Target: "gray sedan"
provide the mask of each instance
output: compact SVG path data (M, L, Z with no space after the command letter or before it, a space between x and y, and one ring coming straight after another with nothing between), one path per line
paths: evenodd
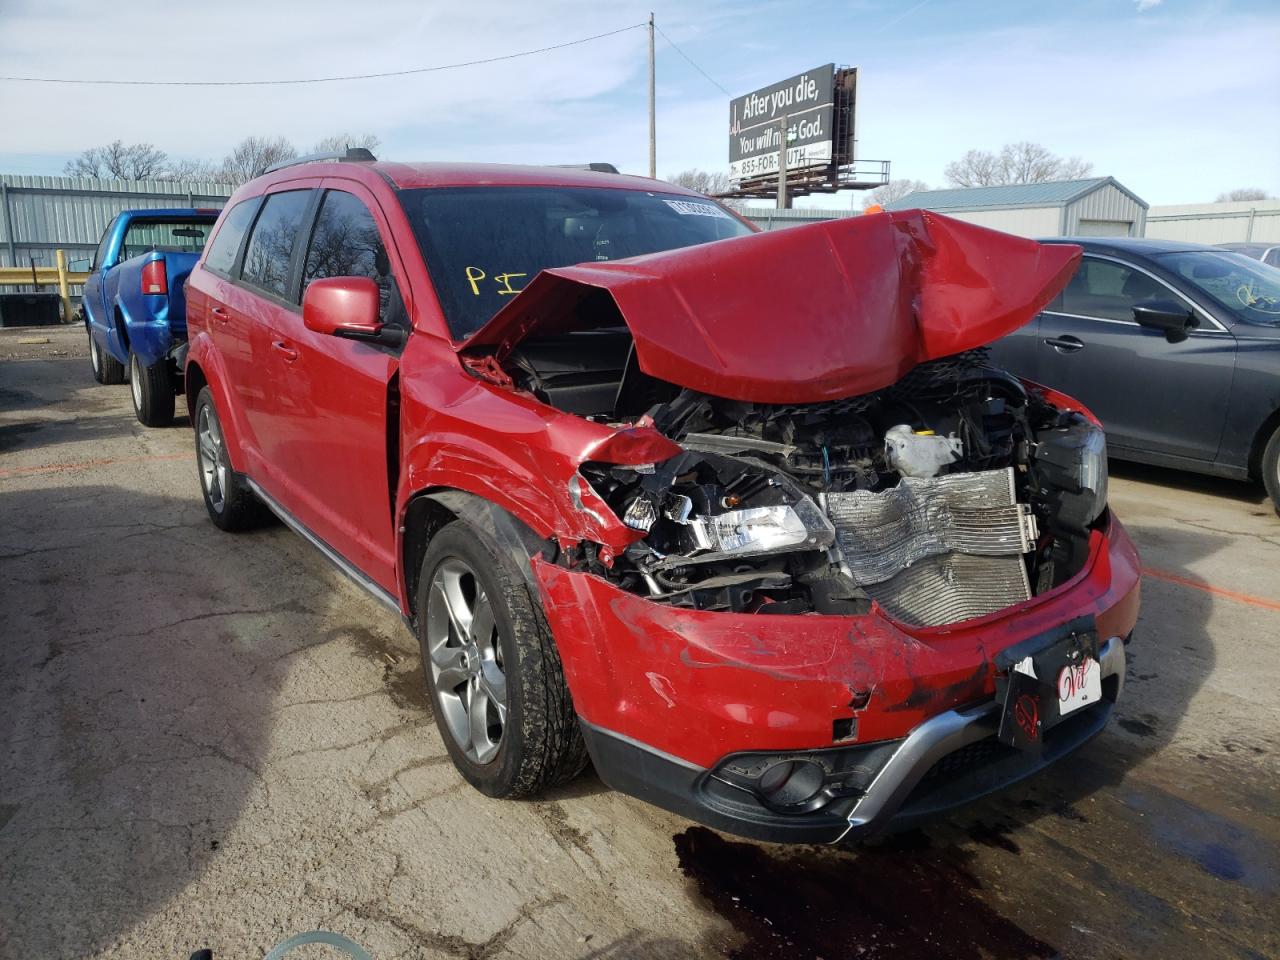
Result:
M1101 419L1107 431L1109 451L1114 457L1242 480L1261 480L1280 513L1280 270L1223 248L1165 241L1130 239L1057 238L1045 242L1078 244L1085 249L1081 267L1062 293L1028 325L993 345L993 360L999 365L1079 399Z

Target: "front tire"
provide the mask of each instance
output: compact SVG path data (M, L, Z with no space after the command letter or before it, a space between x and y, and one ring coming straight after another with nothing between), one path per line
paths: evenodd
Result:
M1270 438L1264 450L1261 462L1261 470L1265 487L1268 494L1278 515L1280 515L1280 426L1278 426Z
M269 512L248 487L243 478L233 470L227 453L225 440L210 388L202 388L197 398L194 414L195 436L198 471L204 502L211 521L220 529L230 532L245 530L262 525L269 517Z
M586 751L557 650L538 603L508 553L496 549L484 533L464 521L454 521L433 536L423 562L419 586L417 626L427 682L436 721L450 757L462 776L481 792L496 799L531 796L577 775L586 764Z
M117 360L101 347L91 331L87 328L90 344L90 358L95 382L106 385L117 385L125 382L125 367Z
M158 427L172 424L175 410L175 393L169 359L165 358L150 366L143 366L136 353L130 353L130 374L131 392L136 418L145 426Z

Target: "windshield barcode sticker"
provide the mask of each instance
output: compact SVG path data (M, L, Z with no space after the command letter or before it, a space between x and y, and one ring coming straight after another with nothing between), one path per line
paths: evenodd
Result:
M716 217L727 219L733 219L724 210L714 204L692 201L664 199L664 202L676 212L682 215L690 215Z

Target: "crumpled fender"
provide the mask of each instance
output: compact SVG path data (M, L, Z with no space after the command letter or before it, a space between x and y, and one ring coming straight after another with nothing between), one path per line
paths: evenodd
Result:
M401 381L403 422L415 424L412 436L405 438L397 501L401 518L409 501L424 490L452 489L474 494L503 508L540 537L557 539L565 547L582 540L600 544L608 551L619 552L643 534L625 527L577 471L582 463L593 460L622 464L654 463L680 453L680 447L646 424L610 427L555 410L532 398L482 381L450 377L416 377L409 373ZM402 371L439 369L439 362L457 363L448 344L434 337L412 337L402 358ZM428 357L431 352L443 353L443 357Z
M925 211L912 210L854 217L752 235L623 260L544 270L477 332L456 347L463 352L491 346L499 359L524 337L616 324L620 317L633 334L638 365L651 376L724 398L761 403L812 403L867 393L893 384L917 364L984 345L1023 326L1050 302L1074 274L1082 251L1078 246L1042 244ZM601 309L592 293L606 290L617 310Z

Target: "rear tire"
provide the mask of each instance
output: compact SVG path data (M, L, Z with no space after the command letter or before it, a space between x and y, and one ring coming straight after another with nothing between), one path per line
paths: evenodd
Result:
M87 331L90 342L90 358L95 382L106 385L116 385L124 383L126 378L125 366L117 360L101 347L91 331Z
M175 405L175 395L170 363L167 357L150 366L144 366L135 353L130 354L130 377L132 398L136 417L144 426L155 427L171 425L174 419Z
M202 388L196 400L194 418L197 464L203 499L211 521L220 529L230 532L246 530L262 525L270 519L270 512L252 492L241 475L233 471L226 449L225 439L210 390L207 386Z
M452 761L465 779L481 792L496 799L530 796L578 775L587 762L586 750L555 644L538 603L507 552L496 549L482 531L464 521L454 521L431 539L419 582L417 630L422 649L425 676L438 727Z
M1278 515L1280 515L1280 425L1273 433L1264 450L1261 462L1261 470L1266 490Z

